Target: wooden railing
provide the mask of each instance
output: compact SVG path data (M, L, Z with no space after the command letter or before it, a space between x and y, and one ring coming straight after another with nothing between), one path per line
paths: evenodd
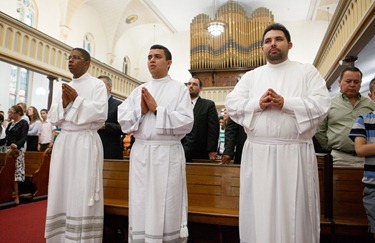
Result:
M338 5L317 54L314 64L326 80L328 88L336 81L342 68L339 63L343 59L348 56L356 56L374 35L375 27L375 0L341 0Z
M31 27L1 12L0 13L0 60L16 65L21 66L33 71L65 80L71 80L72 74L69 72L66 58L68 57L72 48L69 46ZM129 76L124 74L118 70L93 58L92 57L89 73L94 76L105 75L109 76L113 81L112 93L119 98L126 98L131 92L135 88L141 84L141 82Z

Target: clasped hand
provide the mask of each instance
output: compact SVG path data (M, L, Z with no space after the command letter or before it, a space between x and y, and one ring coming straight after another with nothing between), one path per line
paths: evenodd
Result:
M154 113L155 112L157 108L157 104L154 98L150 93L147 88L143 87L142 89L141 106L141 111L143 115L149 111L150 111Z
M273 89L270 88L263 94L259 101L260 108L263 110L274 107L280 110L283 108L284 100L284 98L276 93Z
M63 107L65 108L70 102L74 102L78 94L74 88L73 88L69 85L65 83L63 83L62 86L62 95Z

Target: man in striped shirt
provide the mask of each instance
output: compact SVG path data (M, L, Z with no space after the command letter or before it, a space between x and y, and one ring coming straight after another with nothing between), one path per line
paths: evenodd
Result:
M369 223L369 228L370 232L374 234L374 240L375 238L375 111L369 113L360 115L356 120L348 136L354 141L355 151L359 157L365 157L364 164L364 175L362 181L365 186L363 194L364 195L363 202L365 208ZM373 87L375 84L375 77L370 83L369 91L370 90L369 96L371 100L375 101L375 87Z

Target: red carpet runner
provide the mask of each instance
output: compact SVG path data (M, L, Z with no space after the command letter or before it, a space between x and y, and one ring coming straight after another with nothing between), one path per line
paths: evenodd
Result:
M19 205L14 207L9 208L0 210L0 243L41 243L45 242L44 235L44 231L46 216L46 212L47 200L43 200L41 201L33 202Z

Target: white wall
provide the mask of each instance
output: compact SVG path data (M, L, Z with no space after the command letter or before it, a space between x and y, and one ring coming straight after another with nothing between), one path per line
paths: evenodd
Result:
M9 107L9 87L10 89L9 83L9 79L11 75L11 72L10 65L2 62L0 62L0 106L0 110L4 111L6 115L6 113Z
M107 44L108 44L106 39L102 24L99 17L97 17L101 15L95 9L88 5L84 5L77 9L71 19L69 27L71 30L67 38L66 43L73 47L83 47L83 39L86 33L90 33L93 35L95 42L95 49L91 56L107 64L107 52L108 54Z
M308 21L304 21L300 22L288 22L282 23L289 31L291 36L291 40L293 44L292 48L289 52L289 59L295 61L303 63L313 63L322 41L328 26L328 22L322 21L314 21L316 22Z
M60 31L61 15L61 11L60 9L57 1L35 0L35 1L37 5L38 12L38 16L37 29L42 32L46 33L50 36L56 39L60 40Z
M16 18L17 14L16 12L17 0L4 0L0 1L0 8L1 12L2 12L14 18Z

